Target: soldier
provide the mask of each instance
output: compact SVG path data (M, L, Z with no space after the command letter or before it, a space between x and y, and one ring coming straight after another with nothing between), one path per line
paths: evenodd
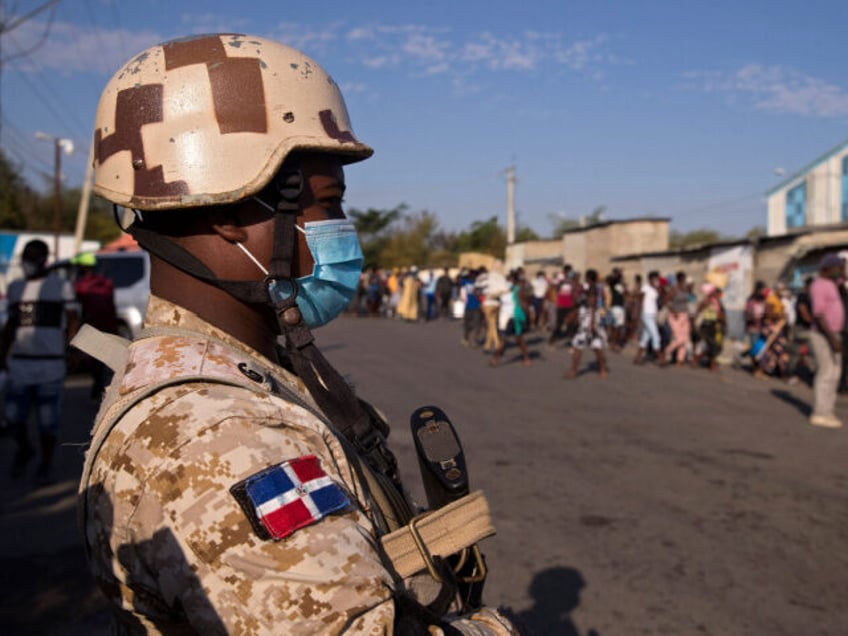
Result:
M151 255L151 292L144 333L129 346L84 330L76 344L108 361L117 372L99 412L80 487L80 508L90 562L97 581L114 604L121 633L323 634L327 633L518 634L504 614L477 603L485 566L475 542L493 533L483 498L474 493L431 513L416 515L398 480L397 465L384 440L389 431L374 409L358 399L315 346L311 330L339 316L355 293L363 260L355 231L341 210L345 164L369 158L373 149L355 139L338 85L312 59L284 45L253 36L217 34L172 41L141 52L112 78L101 97L95 124L95 191L136 214L128 230Z

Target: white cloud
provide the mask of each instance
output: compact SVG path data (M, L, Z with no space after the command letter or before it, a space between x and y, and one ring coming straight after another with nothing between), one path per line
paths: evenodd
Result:
M591 78L603 75L603 68L624 63L609 51L609 38L603 34L587 39L572 41L557 33L530 31L508 37L490 32L479 32L460 39L449 29L410 24L398 25L374 24L352 28L347 33L346 39L362 64L373 69L395 68L416 75L450 74L454 77L466 77L470 73L483 70L494 72L533 72L545 67L558 67L577 72L584 72Z
M190 32L195 34L225 32L236 33L241 33L249 31L250 21L245 18L234 18L230 16L225 17L214 13L206 13L204 14L183 14L180 19L181 24L185 26Z
M375 35L374 31L368 27L357 27L350 30L345 37L348 41L366 40L370 40L374 39Z
M471 42L464 45L462 56L466 61L474 63L484 61L490 58L493 54L493 46L491 42Z
M325 55L332 49L336 42L343 39L341 32L344 26L340 23L331 23L320 29L312 29L298 23L284 22L277 25L268 36L294 48L304 51L311 55Z
M413 57L426 62L438 62L442 61L446 58L450 46L447 42L441 41L431 35L417 33L413 33L408 36L402 47L403 52Z
M820 78L802 73L794 69L777 65L748 64L733 72L711 71L689 71L683 75L689 82L689 87L709 93L721 93L735 97L744 96L750 99L752 107L758 110L815 117L848 117L848 89L838 86Z
M396 55L388 56L390 55L379 55L371 57L365 57L360 61L367 67L373 69L381 69L395 66L400 62L400 57Z
M16 70L37 72L47 68L67 73L74 72L91 72L111 75L132 56L164 40L161 34L151 31L106 30L88 27L84 28L66 22L54 22L43 45L24 57L20 57L12 63ZM31 44L40 40L46 24L30 20L5 36L9 45L4 46L4 59L15 57L17 51L26 51Z
M612 61L612 58L605 54L603 48L606 43L608 38L603 34L589 40L581 40L574 42L567 46L563 47L558 47L555 54L559 62L564 65L573 70L581 70L591 65L599 63Z
M507 36L490 32L480 32L461 37L449 28L410 24L355 24L336 22L317 28L294 22L282 22L268 27L266 34L321 60L340 54L348 62L373 70L395 70L414 77L445 76L454 84L471 85L470 77L483 73L525 73L556 69L581 73L592 81L605 77L608 67L620 63L610 51L608 38L604 35L573 41L556 32L528 31ZM149 31L108 30L55 22L50 37L34 56L30 71L45 67L73 71L88 71L104 74L113 72L133 54L176 35ZM192 32L253 31L245 19L226 17L212 13L182 15L178 27ZM32 20L14 33L23 42L35 42L42 24Z
M369 90L368 86L364 83L360 82L342 82L339 87L342 93L342 94L346 95L356 93L365 93Z
M475 36L475 39L463 45L461 59L472 66L482 65L492 71L514 70L534 70L538 64L540 55L535 36L531 36L520 39L507 39L498 37L491 33L485 32Z

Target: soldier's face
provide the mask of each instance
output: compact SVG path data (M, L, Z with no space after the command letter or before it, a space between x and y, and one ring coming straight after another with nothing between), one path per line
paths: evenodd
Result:
M300 199L301 213L295 222L303 229L305 223L310 222L345 218L342 206L345 184L343 168L341 162L332 156L304 155L297 165L304 178L303 192ZM243 215L243 221L253 214L261 220L254 226L250 220L246 221L251 238L246 244L259 261L269 268L274 248L274 213L270 213L257 202L250 200L246 204L247 215ZM315 263L302 232L297 231L295 257L292 263L292 276L295 278L311 274Z
M345 218L342 205L345 188L345 179L342 164L336 157L318 155L306 155L300 165L304 180L304 189L301 201L302 213L296 223L301 227L308 222ZM297 238L296 260L293 264L293 276L298 277L312 274L314 262L302 232L296 232Z

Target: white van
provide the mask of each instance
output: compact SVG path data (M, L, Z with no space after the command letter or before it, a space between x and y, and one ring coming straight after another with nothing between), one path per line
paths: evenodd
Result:
M115 301L119 324L119 334L128 338L136 337L140 331L145 314L150 291L150 264L148 252L141 250L97 254L97 270L113 281L115 292Z

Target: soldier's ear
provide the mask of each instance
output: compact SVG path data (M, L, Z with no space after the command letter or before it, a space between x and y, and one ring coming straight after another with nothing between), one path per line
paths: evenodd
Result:
M244 242L247 238L247 232L241 223L238 211L233 206L219 207L212 211L210 221L210 226L214 232L229 242Z

